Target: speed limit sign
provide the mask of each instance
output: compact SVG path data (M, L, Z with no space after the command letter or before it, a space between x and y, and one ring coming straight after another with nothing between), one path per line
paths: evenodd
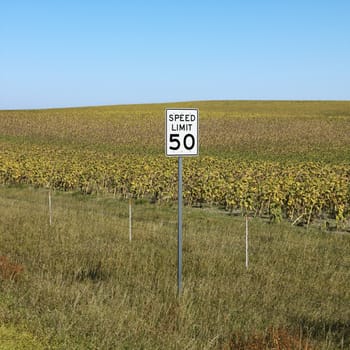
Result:
M198 156L198 109L166 109L165 113L166 119L166 126L165 124L166 136L165 147L167 156L178 157L178 275L178 294L180 295L182 291L182 205L183 196L182 191L182 156Z
M166 156L175 156L179 157L184 156L197 156L199 147L198 146L198 109L166 109Z

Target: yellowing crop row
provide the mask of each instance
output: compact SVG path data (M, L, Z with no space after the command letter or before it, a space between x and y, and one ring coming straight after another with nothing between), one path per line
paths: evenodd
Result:
M227 210L245 212L260 216L269 215L271 219L278 220L283 217L308 223L315 218L332 218L342 221L349 218L350 210L350 165L332 165L312 162L286 163L263 161L241 161L208 157L184 159L184 200L187 204L196 205L210 204L225 207ZM2 145L0 160L0 184L27 184L67 191L72 190L84 193L101 192L109 192L121 196L131 195L136 198L146 197L161 201L171 201L177 198L177 160L163 156L152 156L148 157L128 154L124 156L111 153L60 148L54 149L44 146L18 147Z

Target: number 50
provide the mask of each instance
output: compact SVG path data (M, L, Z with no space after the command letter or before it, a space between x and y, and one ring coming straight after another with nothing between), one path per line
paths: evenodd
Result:
M172 143L175 145L168 147L172 150L176 150L180 149L182 143L186 150L190 150L194 148L195 144L195 139L193 135L191 134L186 134L181 141L180 136L179 134L170 134L170 140L169 138L170 143Z

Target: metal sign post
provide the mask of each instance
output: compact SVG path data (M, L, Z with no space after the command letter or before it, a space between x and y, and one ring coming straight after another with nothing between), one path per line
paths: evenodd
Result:
M198 113L198 109L166 109L165 113L166 115L166 140L165 145L166 151L166 155L172 157L178 157L178 271L177 275L178 289L178 295L181 295L182 291L182 209L183 205L182 186L182 172L183 167L182 158L184 156L197 156L199 148L198 145Z
M182 197L182 157L178 157L178 275L177 273L178 281L178 294L179 296L182 292L182 202L183 198Z

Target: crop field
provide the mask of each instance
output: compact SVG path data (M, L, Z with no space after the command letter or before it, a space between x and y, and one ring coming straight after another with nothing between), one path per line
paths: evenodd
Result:
M187 204L196 205L214 204L232 211L240 211L256 216L269 216L271 220L287 219L308 225L315 220L336 220L336 224L348 228L350 193L349 181L350 175L350 102L228 102L216 102L181 103L183 107L198 107L200 111L200 158L185 160L184 200ZM162 105L144 105L33 111L0 111L0 181L4 184L25 184L62 190L113 193L121 198L130 195L136 198L146 197L161 201L173 201L176 197L176 160L164 157L164 107L180 106L176 104Z
M196 102L0 112L0 349L236 349L240 350L281 349L317 350L350 349L350 102L334 101L206 101ZM164 150L165 108L199 107L200 143L199 157L184 159L184 258L183 295L179 298L176 293L176 228L177 160L166 157ZM133 201L133 240L128 242L128 198ZM245 265L245 216L249 217L249 269ZM49 223L48 194L52 197L53 218Z

